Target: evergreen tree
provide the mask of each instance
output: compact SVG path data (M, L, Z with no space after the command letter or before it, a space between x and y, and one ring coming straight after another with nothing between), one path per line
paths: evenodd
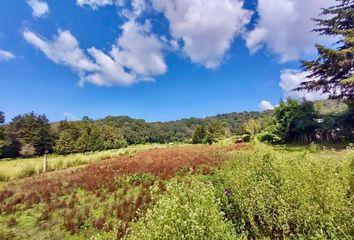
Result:
M294 140L301 142L312 142L316 140L316 128L317 130L319 123L315 120L318 119L318 115L315 110L313 102L308 101L304 101L306 102L301 103L296 110L292 116L290 122L289 126L289 130L293 135Z
M352 102L354 93L354 78L353 74L354 68L354 2L349 0L338 0L338 5L323 10L322 15L326 16L326 18L314 20L319 27L313 30L323 35L338 37L340 40L335 44L338 45L337 49L328 48L318 44L316 46L319 56L315 61L302 61L303 67L304 70L309 72L309 81L303 82L296 90L318 91L329 94L331 98L342 99L346 99Z
M63 155L74 153L76 152L75 143L76 141L75 132L69 129L67 129L60 132L60 133L54 149L56 153L61 154L65 154Z
M288 99L287 101L282 101L279 105L274 111L274 115L277 121L276 128L275 126L274 133L277 134L282 140L282 142L287 142L293 139L294 135L294 134L291 130L290 126L292 122L293 116L295 116L297 111L298 111L300 103L296 100L292 99Z
M35 155L40 155L48 151L51 151L53 146L53 139L50 127L49 122L45 115L37 115L33 112L27 114L15 116L10 123L6 128L6 138L9 143L9 147L11 150L11 157L16 157L21 149L22 146L27 145L31 145L35 150Z
M0 111L0 157L3 154L6 148L6 144L5 137L4 127L2 125L5 121L5 117L4 113Z
M101 126L100 129L100 139L102 139L104 147L104 149L108 150L109 149L117 149L128 146L125 140L118 129L113 127L107 126Z
M206 132L204 126L200 125L199 127L198 125L193 134L192 141L193 144L199 144L204 142L206 136Z

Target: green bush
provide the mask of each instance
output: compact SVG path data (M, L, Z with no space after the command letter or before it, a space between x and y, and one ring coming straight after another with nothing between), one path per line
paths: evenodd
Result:
M277 135L273 133L267 131L263 131L265 132L262 132L257 136L259 141L261 142L274 144L279 143L281 142L281 138Z
M257 144L254 151L242 152L235 155L234 160L229 162L219 173L213 182L223 204L222 208L226 213L227 218L234 223L237 234L244 234L250 239L260 239L264 238L277 239L350 239L353 229L353 218L351 214L353 209L352 196L349 191L351 174L349 166L351 162L347 159L340 159L336 160L325 158L319 158L318 154L311 157L305 153L276 152L270 147ZM226 193L222 196L222 190Z
M134 240L146 239L145 240L159 239L163 240L184 239L235 239L233 228L231 224L223 220L223 216L218 207L217 201L213 192L213 185L204 183L193 178L187 177L181 181L175 180L167 184L167 189L165 193L157 202L154 207L148 210L145 216L132 226L131 233L127 239Z
M252 137L248 134L243 134L242 137L243 142L250 142L251 138Z

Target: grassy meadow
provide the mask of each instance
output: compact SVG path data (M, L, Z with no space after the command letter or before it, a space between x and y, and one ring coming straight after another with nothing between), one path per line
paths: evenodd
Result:
M164 144L145 144L143 145L133 145L125 148L95 152L83 153L79 153L67 155L60 155L52 154L48 155L47 162L47 171L51 171L63 169L80 166L88 163L101 160L110 159L116 158L125 155L130 155L140 151L151 149L158 148L170 147L172 145ZM39 157L20 159L0 159L0 182L5 182L11 180L32 176L41 173L43 169L43 156ZM180 146L184 144L178 144Z
M336 150L315 145L303 146L270 146L262 144L241 144L237 145L224 143L217 145L192 145L164 147L146 146L92 154L80 157L87 160L80 162L81 167L54 171L22 179L13 180L3 184L0 194L0 239L167 239L354 239L353 203L354 183L354 150L350 148ZM0 168L16 171L16 163L27 159L0 162ZM29 159L28 165L31 161L40 165L40 159ZM68 155L65 159L68 168L70 159Z

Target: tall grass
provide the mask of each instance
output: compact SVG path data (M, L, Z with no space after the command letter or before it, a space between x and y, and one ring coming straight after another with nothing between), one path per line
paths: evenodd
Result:
M183 179L173 180L167 184L167 189L161 198L159 198L155 206L147 211L146 216L132 227L130 235L127 239L132 240L137 240L144 239L148 240L161 239L159 240L187 239L191 240L208 239L212 240L215 239L235 239L235 235L231 223L224 221L223 216L219 211L218 204L213 192L213 186L209 183L204 183L195 178L186 177Z
M97 161L120 157L118 156L133 154L140 151L155 148L161 148L168 147L168 145L161 145L151 144L149 145L140 145L130 146L126 148L119 149L113 150L108 150L99 152L83 153L73 154L64 156L62 155L57 155L53 154L48 156L48 162L47 171L51 171L55 170L64 169L71 167L78 166L92 162ZM0 181L7 181L17 179L34 175L42 172L43 157L33 157L35 158L21 159L6 159L0 160Z
M354 233L353 206L353 193L350 188L350 183L353 177L353 173L350 165L354 160L353 151L338 153L327 151L318 151L312 154L307 150L294 152L284 151L276 151L270 147L263 145L255 145L254 150L241 152L232 156L230 161L211 178L217 190L217 194L223 203L222 208L226 213L228 219L234 223L236 233L252 239L352 239Z

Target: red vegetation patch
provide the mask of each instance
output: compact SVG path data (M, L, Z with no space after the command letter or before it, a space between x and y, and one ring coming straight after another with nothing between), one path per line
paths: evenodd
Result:
M179 147L149 150L137 153L133 156L123 156L116 159L111 159L89 164L84 167L69 171L60 171L43 175L37 178L25 180L16 185L10 186L8 190L0 192L0 209L2 212L9 213L16 211L16 204L25 203L28 209L34 204L41 202L47 203L50 207L49 211L56 207L60 208L64 206L74 210L75 204L77 200L74 194L67 206L64 203L52 202L56 197L73 193L76 188L82 188L89 192L96 193L97 196L104 198L103 190L107 191L112 193L116 191L116 185L115 178L118 176L129 175L139 173L149 173L162 179L168 179L174 176L179 172L183 170L190 172L195 172L201 168L201 172L208 173L212 167L219 166L224 159L223 153L230 151L242 149L247 145L237 145L224 147L218 146L197 146ZM122 213L124 208L128 205L134 205L135 209L141 207L145 201L149 201L149 196L144 190L143 193L134 204L124 202L116 206L116 212L118 217L126 220L130 220L137 216L134 214L128 216ZM66 222L66 228L74 233L78 224L74 224L70 216ZM145 190L154 182L143 181L134 183L138 185L142 184ZM102 219L96 223L97 226L101 225ZM123 189L124 196L128 189ZM14 197L14 192L17 192Z

